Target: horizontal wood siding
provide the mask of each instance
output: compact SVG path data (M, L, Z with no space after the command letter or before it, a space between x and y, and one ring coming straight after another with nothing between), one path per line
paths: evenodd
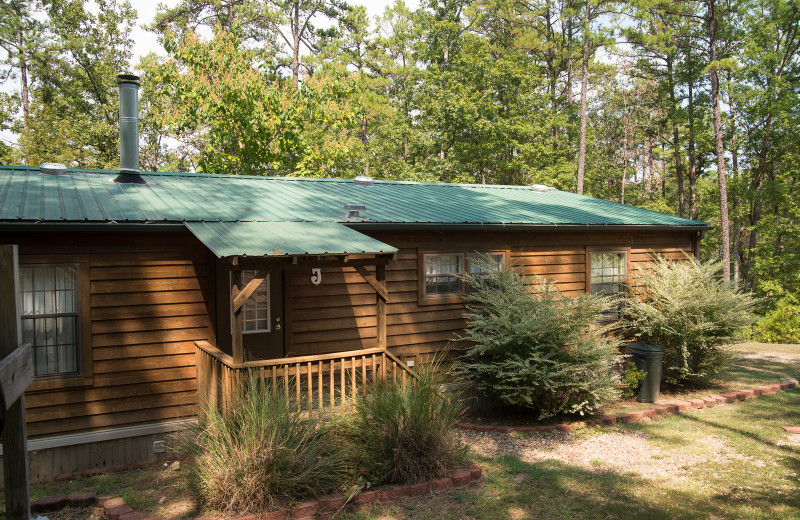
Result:
M425 252L509 251L509 262L523 268L526 274L540 276L554 281L565 294L576 295L586 290L586 247L630 247L629 265L634 276L637 269L646 266L653 254L664 254L673 259L679 259L692 254L693 232L649 233L619 232L370 232L366 234L399 248L398 259L387 266L387 281L390 298L387 308L387 343L393 353L405 361L414 360L416 365L427 362L435 354L458 345L454 341L465 325L463 303L445 303L427 304L419 299L417 285L420 268L421 254Z
M284 314L289 317L287 345L287 357L329 353L376 347L377 341L376 292L353 267L330 267L321 269L321 283L315 286L311 280L311 268L305 268L289 269L285 270L285 300L290 309Z
M213 340L211 327L212 309L210 254L204 246L188 233L34 233L0 237L3 242L20 244L20 264L45 258L52 263L88 262L91 306L91 355L93 362L92 385L30 392L26 396L28 435L32 438L83 432L191 417L197 397L194 341ZM123 461L123 454L106 456L104 447L102 461ZM69 458L87 448L75 447L62 452ZM138 448L137 460L149 459L148 452ZM32 463L31 474L39 474ZM114 445L128 446L122 441Z
M28 392L28 435L35 438L191 417L197 391L194 341L207 340L214 345L214 270L211 253L188 232L182 233L27 233L0 235L1 242L19 244L22 263L43 259L55 263L83 262L89 265L88 291L91 299L91 351L93 371L91 385ZM399 232L375 231L367 234L399 248L397 259L386 266L386 283L390 299L386 307L386 342L392 353L407 362L425 363L431 355L453 346L453 340L465 326L463 303L422 301L418 293L421 253L431 252L507 251L511 264L522 266L526 273L553 279L565 293L575 295L586 289L586 247L624 247L630 250L629 266L632 272L648 263L652 253L662 253L675 260L692 251L693 233L575 232ZM377 293L353 267L323 267L321 285L313 285L309 267L285 266L286 356L301 356L377 347L378 338Z

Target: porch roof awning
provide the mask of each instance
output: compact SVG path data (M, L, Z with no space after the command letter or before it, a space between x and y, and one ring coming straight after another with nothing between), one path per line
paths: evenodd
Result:
M287 256L349 254L381 254L398 252L396 248L335 222L294 222L248 221L209 222L184 222L185 226L219 258L237 256Z

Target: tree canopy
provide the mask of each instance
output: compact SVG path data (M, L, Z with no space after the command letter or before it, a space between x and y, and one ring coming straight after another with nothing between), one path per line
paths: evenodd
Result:
M158 35L166 56L151 54L130 64L130 31L137 17L129 2L69 0L9 0L0 4L0 130L17 137L0 145L0 161L34 165L44 161L60 161L75 167L115 167L117 160L115 75L135 67L143 79L141 92L142 164L149 169L188 169L224 174L347 176L476 183L541 184L703 220L716 225L703 242L703 257L721 257L728 277L763 297L765 309L781 298L800 294L797 173L800 136L800 7L792 0L532 0L426 0L415 10L398 1L372 20L364 8L336 0L182 0L173 8L162 7L149 29Z

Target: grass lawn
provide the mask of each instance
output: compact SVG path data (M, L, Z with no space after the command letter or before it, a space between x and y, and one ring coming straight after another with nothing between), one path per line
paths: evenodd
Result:
M524 446L527 441L558 448L560 454L584 443L597 441L602 446L614 446L613 442L630 440L628 451L602 450L589 460L557 456L532 459L510 449L502 455L478 457L488 479L481 488L398 502L392 506L336 517L346 520L437 520L619 518L800 519L800 435L790 436L780 426L800 425L800 389L794 389L744 402L691 411L675 416L615 427L587 428L572 434L546 434L516 435L486 439ZM184 471L158 467L143 471L94 477L66 484L49 483L32 486L32 497L86 489L121 495L135 510L169 519L185 518L200 514ZM800 346L746 344L735 346L737 363L800 377ZM732 385L739 389L775 381L774 375L731 368L727 373ZM620 453L630 458L631 465L619 464ZM701 396L717 391L703 390Z
M642 436L657 454L642 453L641 457L656 465L668 462L674 466L665 476L644 475L636 471L613 471L606 468L601 457L586 464L567 464L559 460L524 462L512 455L479 460L486 470L487 481L483 488L450 494L345 517L349 519L392 520L396 519L455 520L494 518L525 519L619 518L800 519L800 435L790 436L780 426L800 425L800 389L795 389L741 403L691 411L680 415L615 427L593 428L580 432L575 436L607 435L619 432ZM744 364L743 358L753 355L780 354L746 361L749 366L800 376L800 346L779 345L775 350L764 344L735 345L739 364Z

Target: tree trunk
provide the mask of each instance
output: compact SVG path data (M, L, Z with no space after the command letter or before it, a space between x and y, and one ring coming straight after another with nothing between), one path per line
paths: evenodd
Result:
M590 1L586 0L585 4L583 53L582 62L581 95L580 114L580 132L579 151L577 175L577 194L583 194L584 188L585 161L586 155L587 115L587 99L589 48Z
M691 80L688 85L689 139L688 147L689 149L689 218L694 219L697 217L696 182L697 178L695 146L694 126L693 84Z
M719 77L717 67L714 64L710 74L711 78L713 113L713 121L717 162L720 205L721 256L723 264L723 279L727 281L731 280L730 249L730 237L726 178L725 171L725 163L719 93ZM715 0L708 0L709 52L709 60L712 65L717 61L716 37L717 23L715 8Z
M734 181L734 193L737 193L736 186L738 186L739 167L738 160L738 151L735 118L731 73L729 70L727 74L728 84L728 102L730 109L730 116L729 127L732 157L732 174ZM740 278L740 222L737 209L738 201L738 197L734 196L732 201L733 209L732 252L731 254L733 262L733 279L738 285Z
M680 146L679 133L676 113L679 107L676 101L674 80L673 73L673 63L672 56L667 57L667 65L669 81L669 92L670 100L673 112L672 120L673 140L673 144L677 185L679 209L679 217L685 217L686 213L686 199L684 189L684 184L682 164L680 150Z
M296 89L299 84L299 65L300 61L299 57L301 41L301 34L299 6L299 0L294 0L293 5L291 19L291 27L293 40L292 57L292 73L293 85Z

